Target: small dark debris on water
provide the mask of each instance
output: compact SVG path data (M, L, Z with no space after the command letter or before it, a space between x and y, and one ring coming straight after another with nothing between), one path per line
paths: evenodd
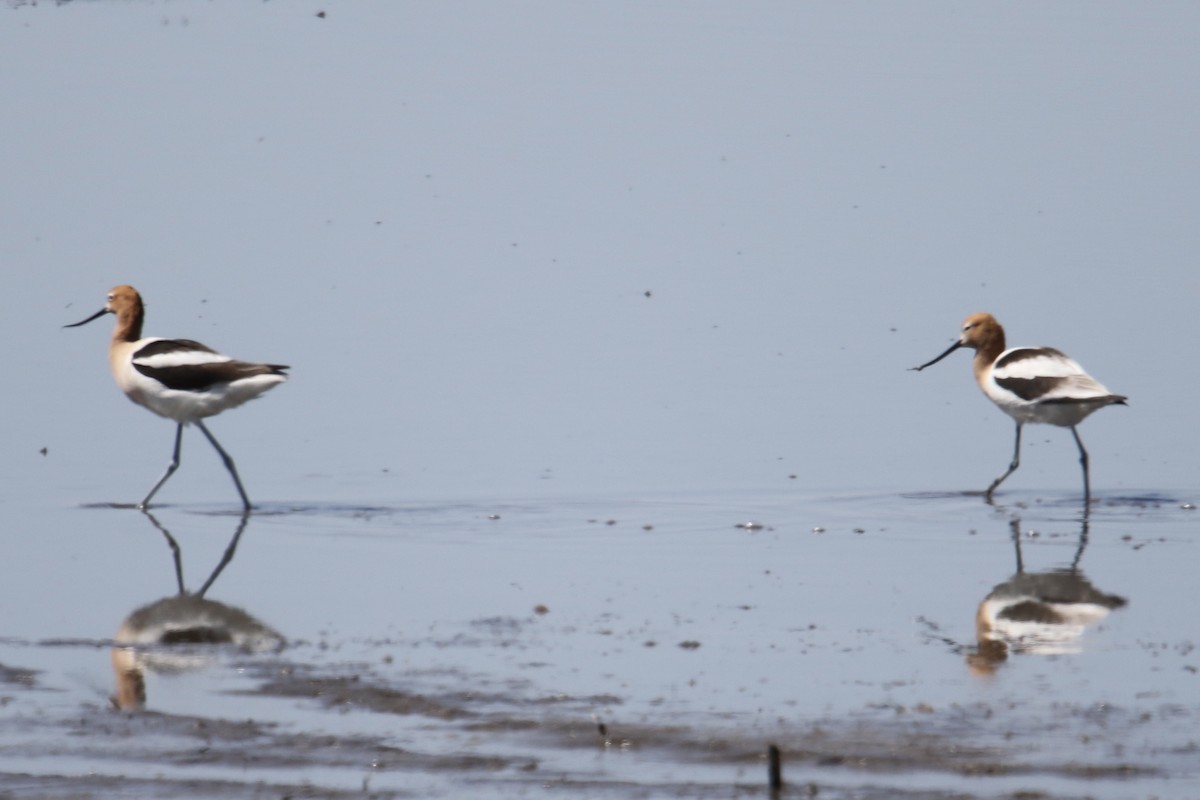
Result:
M683 649L692 650L698 649L701 645L700 642L693 640L685 640L679 644L679 647Z
M816 534L822 534L827 530L821 526L816 526L812 528L812 532Z
M487 519L488 519L493 521L498 520L501 518L499 514L492 513L494 514L488 514Z
M652 297L652 291L647 289L644 293L644 297L648 298Z
M549 613L549 608L543 604L539 604L534 607L534 612L539 615L544 615Z
M322 19L326 18L326 12L323 10L321 10L317 12L315 16Z
M761 523L753 521L746 521L735 525L735 528L754 531L761 530L766 526Z
M48 455L48 449L47 447L43 447L39 451L41 455L46 456Z
M646 524L641 527L645 531L650 531L654 529L654 526L650 524Z
M1185 503L1181 505L1181 509L1186 510L1195 510L1196 506L1191 503ZM41 453L45 454L45 449L43 449Z
M612 526L617 524L617 521L614 519L609 519L604 523L608 526Z

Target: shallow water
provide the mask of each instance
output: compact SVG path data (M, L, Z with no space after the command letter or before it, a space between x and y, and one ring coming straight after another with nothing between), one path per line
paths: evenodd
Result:
M0 794L27 797L487 796L718 797L766 795L768 745L782 749L785 796L855 797L1199 797L1195 629L1189 623L1200 466L1192 405L1200 380L1186 362L1199 286L1196 212L1200 6L1020 6L601 3L265 3L147 2L6 3L0 13L0 100L6 110L0 245L11 301L0 321L9 344L0 489L7 524L0 613ZM163 470L171 428L122 399L106 371L104 322L65 332L125 281L147 298L147 334L195 338L235 356L293 364L289 383L212 423L259 508L243 522L227 473L194 431L152 517L129 508ZM907 369L943 351L967 312L993 311L1017 344L1060 346L1131 404L1101 411L1083 424L1096 502L1083 525L1076 449L1067 431L1029 427L1021 465L990 506L978 494L1010 460L1012 424L976 390L965 354L918 374ZM211 603L171 600L183 586Z
M1079 797L1179 796L1195 785L1197 640L1178 620L1176 588L1189 581L1195 514L1176 497L1150 493L1105 497L1091 515L1084 543L1072 498L1012 493L996 508L971 495L817 495L787 494L567 498L410 506L263 506L206 597L242 609L285 634L286 649L258 657L226 649L216 663L175 674L147 671L142 712L112 712L111 636L126 614L174 589L170 548L146 515L130 510L84 508L29 514L36 551L14 561L14 575L35 575L34 563L67 552L55 581L8 582L4 607L22 607L0 649L0 662L28 677L8 676L2 771L42 776L45 797L64 787L108 797L91 775L124 776L158 764L156 780L119 796L205 791L206 781L233 781L235 797L261 782L285 786L304 780L323 793L360 788L425 796L514 796L554 788L629 796L718 796L765 791L764 748L774 742L784 751L786 779L837 796L924 796L939 791L985 797L1020 791ZM1016 571L1017 543L1026 575L1067 567L1129 604L1067 638L1063 653L1013 652L1005 659L981 657L974 622L977 604ZM155 515L178 543L192 589L217 563L239 519L216 508L167 506ZM138 569L98 569L117 547Z

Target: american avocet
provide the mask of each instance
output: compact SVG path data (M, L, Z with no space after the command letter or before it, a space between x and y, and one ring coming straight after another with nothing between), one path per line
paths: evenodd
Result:
M184 583L181 549L173 536L150 512L143 510L150 522L165 538L173 554L178 593L137 609L122 622L115 636L111 657L116 680L115 707L129 710L143 708L146 700L144 676L146 671L174 674L206 666L216 660L219 646L230 645L244 652L263 653L282 649L286 638L242 609L205 598L206 593L232 559L250 517L249 512L244 512L224 554L200 589L194 592L187 591Z
M63 327L78 327L109 313L115 314L117 319L109 351L110 366L117 384L130 400L176 422L177 428L172 459L165 472L138 506L143 509L179 466L183 427L194 423L219 453L237 488L245 509L251 508L233 461L201 420L242 404L287 379L287 366L236 361L193 340L141 337L145 308L139 294L132 286L122 285L110 290L105 307L87 319Z
M1087 453L1075 427L1095 410L1110 404L1126 404L1126 397L1112 393L1089 375L1074 361L1058 350L1047 347L1024 347L1005 349L1005 332L995 318L986 312L970 315L964 322L960 339L938 357L914 369L919 371L938 362L960 347L974 348L976 352L973 364L976 379L984 393L1003 411L1016 421L1016 433L1013 459L1007 470L990 484L984 495L990 501L995 490L1019 465L1022 426L1026 423L1045 423L1070 428L1079 451L1083 474L1085 507L1091 501Z
M1107 617L1110 612L1127 604L1126 598L1098 590L1083 573L1079 565L1088 537L1087 521L1083 522L1075 555L1069 567L1033 573L1025 571L1022 555L1019 518L1010 522L1016 557L1016 574L993 588L980 604L976 613L977 650L966 657L971 670L982 675L992 674L1011 652L1032 654L1055 655L1079 652L1082 648L1081 639L1086 629Z

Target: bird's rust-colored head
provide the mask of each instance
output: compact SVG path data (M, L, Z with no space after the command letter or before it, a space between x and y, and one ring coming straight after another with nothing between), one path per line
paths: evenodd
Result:
M980 351L994 352L993 358L1004 350L1005 336L1003 328L991 314L983 312L970 315L964 320L961 331L960 345Z
M140 339L142 326L144 319L144 306L140 295L134 287L127 285L118 285L108 292L106 305L93 315L77 323L67 325L63 327L79 327L109 313L117 315L117 324L113 338L131 342Z
M940 361L959 348L966 347L976 350L976 363L990 364L1005 349L1005 336L1003 328L990 313L982 312L967 316L962 325L960 338L943 353L926 363L910 369L920 371Z

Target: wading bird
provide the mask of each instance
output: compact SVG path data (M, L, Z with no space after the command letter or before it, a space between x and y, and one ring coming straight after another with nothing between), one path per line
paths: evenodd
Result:
M143 510L179 466L183 427L194 423L216 449L233 480L246 510L252 508L233 461L202 421L254 398L287 379L287 366L239 361L219 353L198 342L186 339L142 338L144 306L140 295L132 286L120 285L110 291L104 308L86 319L63 327L78 327L109 313L117 316L109 351L110 366L116 383L129 399L159 415L175 421L177 426L172 459L165 472L137 507Z
M976 350L973 363L976 380L987 397L1016 422L1014 455L1008 469L991 483L984 496L990 503L994 491L1019 465L1022 428L1025 423L1041 423L1070 428L1078 448L1083 475L1085 508L1090 502L1088 455L1075 427L1096 409L1113 404L1125 405L1127 397L1113 393L1086 373L1079 364L1052 347L1022 347L1005 349L1005 332L995 318L986 312L970 315L963 323L961 337L941 355L913 370L919 371L936 363L963 346Z

